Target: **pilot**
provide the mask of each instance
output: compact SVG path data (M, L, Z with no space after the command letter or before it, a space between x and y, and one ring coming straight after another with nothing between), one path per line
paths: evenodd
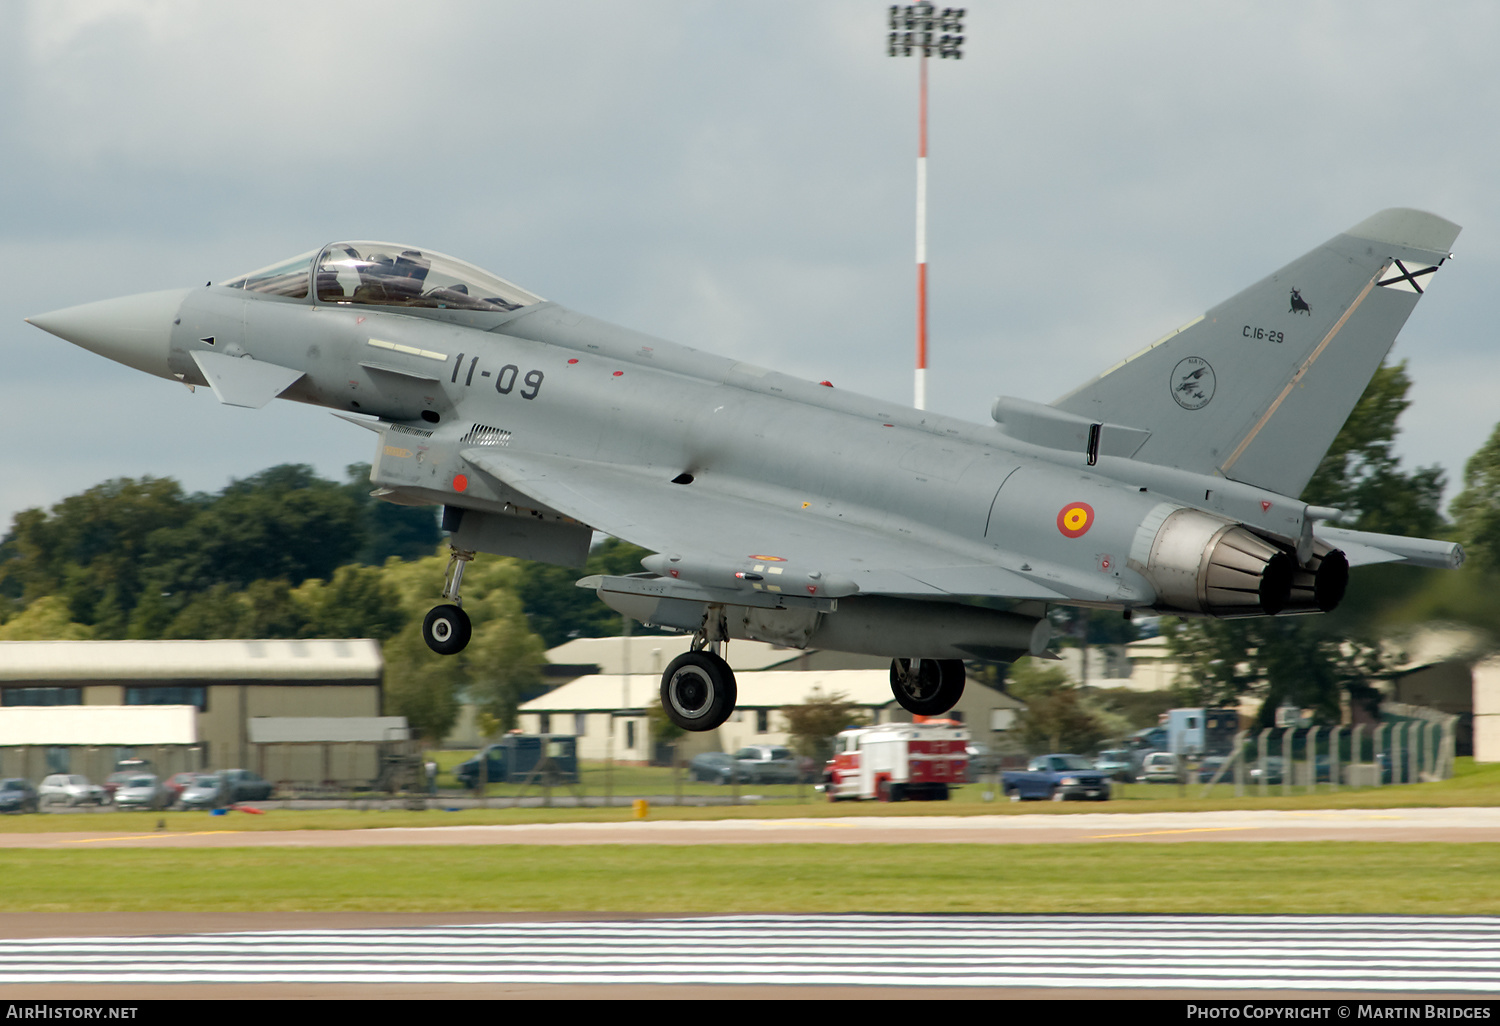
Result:
M319 302L343 302L349 297L339 279L341 273L347 274L359 266L361 259L357 250L349 246L330 247L325 254L316 272L316 294Z

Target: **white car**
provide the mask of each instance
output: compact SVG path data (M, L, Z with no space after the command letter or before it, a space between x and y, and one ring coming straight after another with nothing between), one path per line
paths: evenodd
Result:
M84 804L104 805L109 801L104 787L92 784L84 775L72 774L53 774L44 778L38 788L39 801L42 805L53 804L63 804L71 807Z
M1167 752L1153 752L1145 757L1138 779L1148 783L1178 783L1182 769L1179 759L1175 754Z
M154 810L165 809L170 803L170 796L157 777L153 775L136 773L121 782L114 793L113 800L116 807L120 809L145 809Z

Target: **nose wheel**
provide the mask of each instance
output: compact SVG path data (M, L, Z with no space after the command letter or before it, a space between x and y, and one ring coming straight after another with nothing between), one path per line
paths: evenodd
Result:
M460 652L467 646L472 634L471 622L467 614L457 605L445 604L434 607L426 616L423 625L423 640L433 651L441 655L451 655Z
M962 660L894 659L891 664L890 679L893 695L902 708L915 715L938 716L951 710L962 697L967 674Z
M464 650L473 635L471 621L461 607L460 588L465 565L474 558L474 551L451 548L442 597L452 601L432 608L424 619L422 631L424 641L433 652L442 655L452 655Z

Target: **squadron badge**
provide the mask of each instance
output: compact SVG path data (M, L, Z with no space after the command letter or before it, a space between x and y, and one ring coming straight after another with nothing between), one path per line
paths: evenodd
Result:
M1184 409L1197 410L1207 405L1214 396L1216 384L1215 375L1210 365L1200 357L1191 357L1181 360L1173 369L1169 381L1172 397Z

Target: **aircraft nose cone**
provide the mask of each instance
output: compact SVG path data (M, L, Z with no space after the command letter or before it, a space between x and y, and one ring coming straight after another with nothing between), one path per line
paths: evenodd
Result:
M141 294L85 304L26 318L29 323L88 350L131 367L162 377L170 377L167 361L171 333L182 302L192 289L182 289Z

